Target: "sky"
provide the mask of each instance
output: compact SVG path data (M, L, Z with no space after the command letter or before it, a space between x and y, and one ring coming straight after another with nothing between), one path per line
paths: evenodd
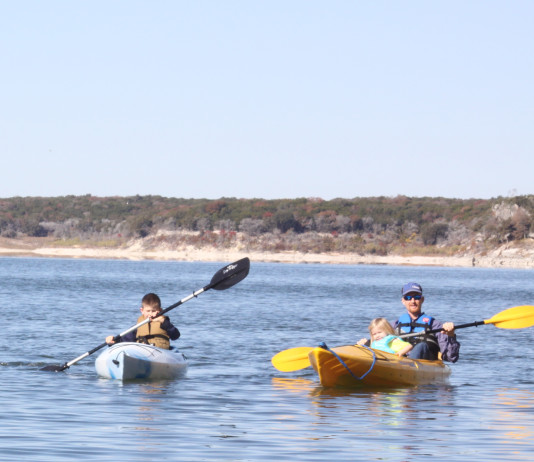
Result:
M534 194L534 5L533 1L453 0L420 1L212 0L108 0L76 1L0 0L0 166L0 197L85 195L106 196L155 195L183 198L347 198L402 195L414 197L489 198Z

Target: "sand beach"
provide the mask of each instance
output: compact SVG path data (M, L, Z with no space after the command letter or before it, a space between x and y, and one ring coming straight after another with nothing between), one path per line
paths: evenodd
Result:
M108 259L182 261L216 261L221 262L234 261L247 256L253 261L264 262L298 263L394 265L461 267L512 268L529 269L534 268L534 241L518 248L510 245L504 245L485 255L441 256L365 255L334 253L321 253L279 252L273 253L250 251L243 249L223 249L187 247L178 249L169 248L163 245L155 248L145 248L141 239L133 240L120 247L94 247L82 245L72 246L61 246L37 239L10 239L0 238L0 257L80 258L85 259Z

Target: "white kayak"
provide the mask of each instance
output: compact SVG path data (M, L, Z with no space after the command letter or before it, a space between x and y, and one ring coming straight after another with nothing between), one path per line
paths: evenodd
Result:
M126 342L113 345L102 352L97 358L95 362L96 373L100 376L106 378L123 380L144 379L174 379L185 375L187 371L187 360L184 354L174 348L167 350L150 345L130 342Z

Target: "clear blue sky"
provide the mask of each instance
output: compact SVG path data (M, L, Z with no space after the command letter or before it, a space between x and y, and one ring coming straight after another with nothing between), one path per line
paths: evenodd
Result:
M186 198L292 198L303 197L434 196L473 198L534 194L534 1L312 1L247 0L143 1L128 0L56 1L0 0L1 89L0 94L0 138L1 168L0 197L83 195L101 196L147 194Z

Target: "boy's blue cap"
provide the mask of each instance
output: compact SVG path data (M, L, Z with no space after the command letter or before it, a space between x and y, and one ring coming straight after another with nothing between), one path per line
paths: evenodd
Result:
M402 289L402 296L403 296L409 293L417 293L422 294L423 290L421 286L418 283L412 282L405 284Z

